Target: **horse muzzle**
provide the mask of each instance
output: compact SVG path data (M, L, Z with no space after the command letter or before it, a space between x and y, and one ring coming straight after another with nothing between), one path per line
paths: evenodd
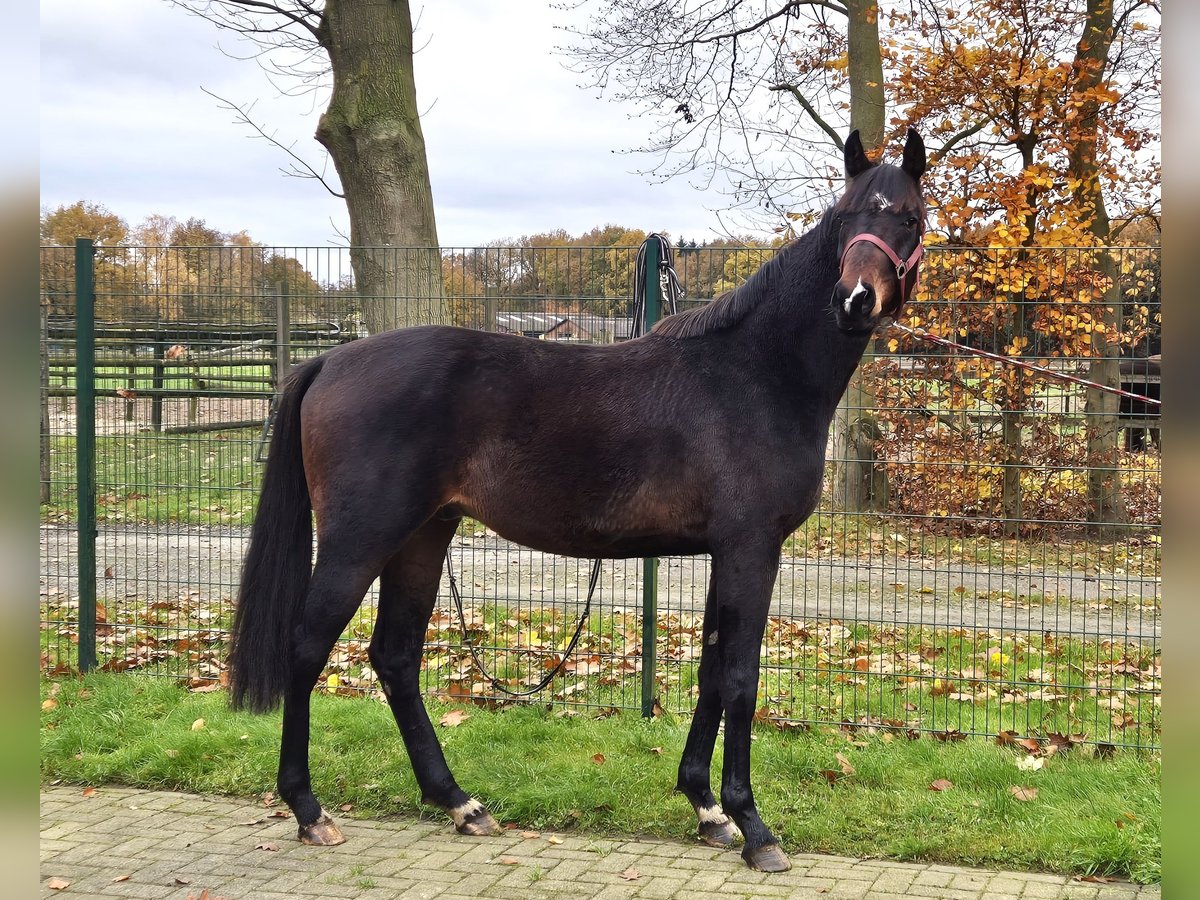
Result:
M838 328L844 333L857 335L871 332L880 324L883 311L879 295L873 284L860 278L850 287L839 281L835 286L832 297L832 304Z

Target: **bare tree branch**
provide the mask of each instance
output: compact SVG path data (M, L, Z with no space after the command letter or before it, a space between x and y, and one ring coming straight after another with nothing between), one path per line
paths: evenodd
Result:
M236 114L236 123L248 125L262 138L285 152L294 162L290 169L279 169L286 176L291 177L310 178L318 181L334 197L345 199L345 194L331 187L322 174L316 171L309 163L294 152L291 145L285 145L250 117L250 113L253 104L245 108L212 92L201 86L202 91L216 100L224 108Z
M819 127L829 135L839 150L844 149L844 143L837 131L822 118L794 84L776 84L770 86L769 90L779 92L786 92L791 94Z

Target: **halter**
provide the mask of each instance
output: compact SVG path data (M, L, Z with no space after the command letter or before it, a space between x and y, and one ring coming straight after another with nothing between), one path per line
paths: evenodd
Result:
M839 272L843 268L846 254L853 245L859 242L869 242L884 251L896 268L896 274L900 284L902 300L907 299L916 289L919 283L919 271L918 266L924 252L923 239L926 228L922 220L919 238L914 251L906 260L902 260L892 247L880 237L869 232L860 233L850 240L843 249L839 263ZM915 276L911 290L906 288L906 279L911 272Z

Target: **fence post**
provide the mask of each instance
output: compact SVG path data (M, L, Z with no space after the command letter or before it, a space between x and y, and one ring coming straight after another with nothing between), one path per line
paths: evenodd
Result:
M643 562L642 659L642 717L653 717L656 698L656 662L658 558L645 558ZM659 275L659 242L653 238L644 243L645 252L644 317L644 333L648 333L651 328L659 319L661 302Z
M41 301L40 308L39 345L40 367L40 397L41 417L39 449L40 467L40 483L39 500L41 504L49 504L51 495L50 490L51 467L50 462L50 418L49 414L50 392L48 305Z
M96 666L96 548L95 441L95 326L94 244L90 238L77 238L75 244L76 357L76 463L79 614L78 664L80 672L88 672Z
M278 284L277 295L276 324L277 328L276 363L276 392L281 391L291 369L290 324L290 309L288 283L286 279Z

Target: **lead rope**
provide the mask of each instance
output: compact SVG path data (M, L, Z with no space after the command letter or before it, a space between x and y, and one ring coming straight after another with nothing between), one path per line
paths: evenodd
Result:
M1060 372L1036 365L1017 358L1005 356L959 343L901 323L893 320L891 327L915 338L1008 365L1012 365L1052 378L1069 382L1157 406L1161 406L1161 400L1094 382L1068 373Z
M632 313L631 338L640 337L648 331L645 321L645 286L647 282L646 261L646 245L652 241L658 242L659 251L659 264L658 281L666 315L671 315L677 312L678 301L686 296L674 268L671 246L668 240L661 234L653 233L648 236L639 249L636 262L634 289L634 301Z
M477 668L495 689L514 697L524 697L540 692L560 673L577 644L589 616L593 596L598 583L603 560L595 559L593 563L586 600L577 625L574 632L556 665L535 686L520 690L510 689L498 678L490 674L478 654L474 644L468 640L468 630L465 618L464 606L453 571L450 549L446 551L446 567L451 595L456 605L463 636L463 643L468 649Z

